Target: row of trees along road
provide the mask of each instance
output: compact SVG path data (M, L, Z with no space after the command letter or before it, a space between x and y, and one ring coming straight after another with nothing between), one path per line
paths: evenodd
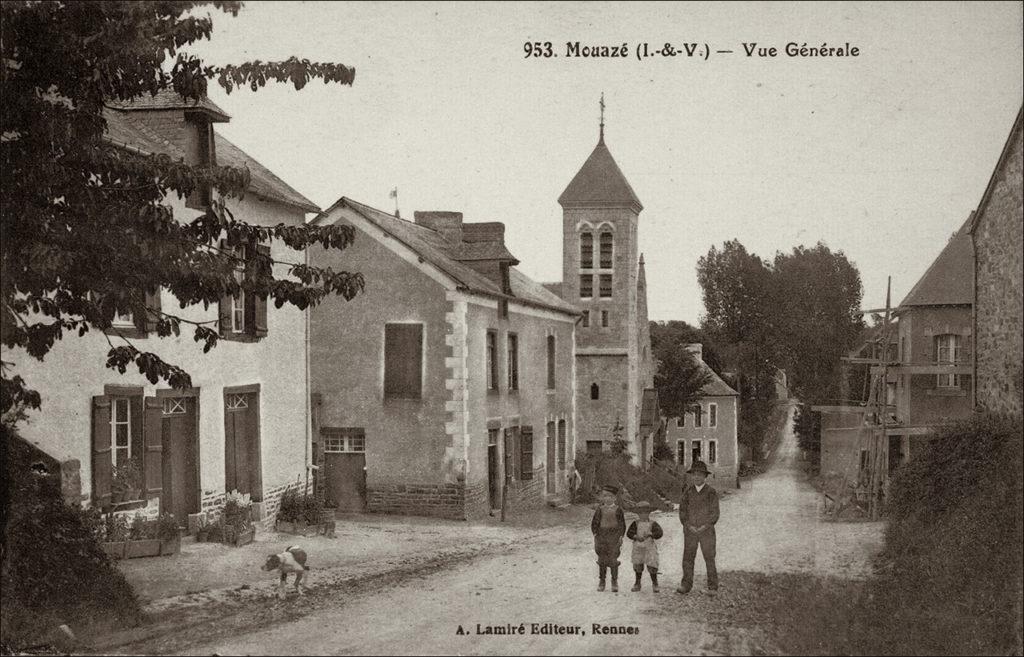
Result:
M703 382L693 358L682 348L686 343L702 342L705 362L741 393L739 440L757 455L774 404L777 371L786 371L790 394L807 403L835 402L840 390L840 360L854 345L864 326L860 312L862 288L858 269L839 251L833 251L820 242L813 247L797 246L787 253L779 252L770 262L749 251L736 239L711 248L698 262L697 272L706 311L699 330L683 322L651 323L652 349L660 364L655 381L662 407L669 417L677 416L697 399Z
M274 278L268 254L249 259L243 284L235 281L233 246L279 239L295 250L315 244L341 250L352 241L350 227L252 226L232 216L226 200L242 197L249 184L248 170L216 166L191 166L163 155L141 155L105 142L103 107L171 89L192 100L204 96L212 79L228 92L242 86L257 90L270 81L289 82L299 90L311 79L351 86L356 71L344 65L296 59L211 67L183 49L212 35L213 21L207 9L237 16L241 2L11 2L2 2L0 81L2 104L0 155L5 180L0 190L2 213L2 274L0 280L0 340L6 349L19 348L41 361L59 339L110 330L116 314L131 314L154 322L158 336L176 335L187 324L206 352L217 344L216 322L191 322L164 309L147 308L146 296L161 288L170 290L183 305L210 304L240 291L272 299L276 306L312 307L329 294L351 299L363 289L363 277L355 273L286 262L289 278ZM106 365L123 373L132 364L153 383L163 380L178 388L192 385L188 372L121 339L111 341ZM0 412L40 405L40 395L7 363L3 363ZM176 219L167 200L174 195L184 198L201 189L216 190L215 199L200 218L186 222ZM226 250L214 246L225 238Z

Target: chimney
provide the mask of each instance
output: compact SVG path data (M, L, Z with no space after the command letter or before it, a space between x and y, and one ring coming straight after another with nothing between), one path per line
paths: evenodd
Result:
M685 349L696 357L697 359L702 361L702 343L690 343L685 345Z
M441 234L450 244L457 245L462 242L463 224L463 216L462 212L444 211L414 211L414 223L434 230Z

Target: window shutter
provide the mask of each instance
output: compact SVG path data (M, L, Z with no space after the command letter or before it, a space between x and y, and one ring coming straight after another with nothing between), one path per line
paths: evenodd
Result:
M254 294L248 296L252 299L254 308L254 319L253 324L256 337L265 337L268 333L267 308L267 296ZM257 245L256 250L259 255L270 258L270 245Z
M156 333L157 328L157 323L160 316L159 312L161 309L161 298L160 289L158 286L154 291L145 293L145 302L148 309L142 323L141 330L148 332Z
M231 335L231 295L225 293L222 295L218 304L218 324L219 332L221 337L227 337ZM227 254L228 248L225 240L219 241L219 248L222 253Z
M144 400L141 394L128 397L131 410L131 451L132 459L138 467L141 473L144 467L145 444L143 439L144 431Z
M406 398L421 398L422 386L421 378L423 329L422 324L385 324L385 357L384 390L385 397Z
M111 502L112 463L110 425L111 401L108 396L93 396L92 409L92 491L93 501L96 506L103 507L109 506Z
M532 426L523 426L521 429L521 444L520 448L521 454L521 480L529 480L533 478L533 431Z
M925 333L925 359L927 363L933 363L937 361L936 346L936 336Z
M162 495L162 469L163 465L162 450L162 405L161 400L155 397L145 397L144 408L144 429L145 451L143 465L146 497L158 496Z

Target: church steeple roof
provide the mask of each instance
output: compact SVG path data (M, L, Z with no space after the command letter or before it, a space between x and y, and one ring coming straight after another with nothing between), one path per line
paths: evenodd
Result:
M618 166L604 142L602 129L602 135L594 150L558 199L559 204L563 207L629 207L639 213L643 208L642 204Z

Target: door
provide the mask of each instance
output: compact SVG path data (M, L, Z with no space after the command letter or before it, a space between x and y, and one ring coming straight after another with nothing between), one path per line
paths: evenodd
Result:
M162 467L162 510L172 513L180 526L187 525L188 515L199 511L197 403L198 397L162 397L161 401Z
M341 512L363 512L366 504L365 435L364 430L355 428L339 429L323 428L320 433L324 442L325 496L337 503L337 509Z
M555 432L555 422L547 422L546 445L546 490L547 494L554 494L556 491L556 444L557 438Z
M236 490L240 493L251 495L254 501L261 501L261 469L259 444L258 403L257 393L227 393L225 397L225 492L231 492Z

